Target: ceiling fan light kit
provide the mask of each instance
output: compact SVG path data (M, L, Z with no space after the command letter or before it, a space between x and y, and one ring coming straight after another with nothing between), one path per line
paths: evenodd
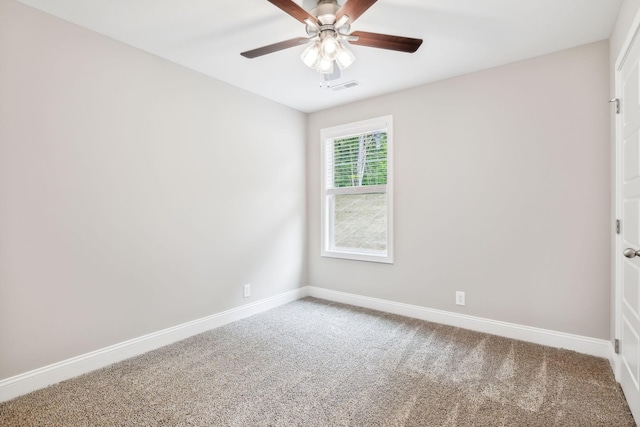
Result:
M343 71L355 61L355 55L346 47L347 43L410 53L416 52L423 40L404 37L358 31L349 35L350 26L357 18L378 0L348 0L341 6L337 5L337 0L318 0L317 6L309 12L303 9L291 0L267 0L305 25L308 38L297 38L277 43L241 53L245 58L254 58L288 48L311 42L313 43L302 52L301 58L304 64L322 74L334 74L334 63Z
M317 40L303 51L301 58L305 65L323 74L329 74L333 73L334 61L342 71L354 62L355 56L337 39L336 34L332 34L327 30L320 33L319 41Z

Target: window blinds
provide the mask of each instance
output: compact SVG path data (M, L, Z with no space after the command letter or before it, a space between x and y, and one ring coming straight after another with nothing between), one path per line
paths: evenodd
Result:
M331 143L326 145L326 170L326 189L374 186L382 186L387 184L387 131L377 131L343 138L333 139Z

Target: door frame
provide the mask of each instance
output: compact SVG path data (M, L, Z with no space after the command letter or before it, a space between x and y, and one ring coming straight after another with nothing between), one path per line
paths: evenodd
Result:
M613 129L615 161L614 184L614 217L612 222L613 238L613 246L612 250L613 262L614 290L614 339L620 338L622 334L622 295L621 270L623 266L622 252L618 244L623 234L617 234L615 228L615 221L622 218L621 191L623 169L622 154L622 114L615 114L615 110L612 106L615 121ZM620 70L631 49L633 42L640 43L640 10L638 10L628 31L613 69L615 99L620 99L622 94L620 78ZM612 347L612 359L615 378L619 383L621 372L620 355L615 353ZM621 226L624 227L624 221Z

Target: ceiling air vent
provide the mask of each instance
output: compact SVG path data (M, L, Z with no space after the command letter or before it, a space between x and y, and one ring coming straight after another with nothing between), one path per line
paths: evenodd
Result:
M334 91L339 91L350 88L361 85L360 84L360 83L356 81L352 81L348 82L333 86L330 86L330 89Z

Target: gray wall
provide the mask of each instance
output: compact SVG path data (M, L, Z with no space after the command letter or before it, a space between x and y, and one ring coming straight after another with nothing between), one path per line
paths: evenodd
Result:
M611 176L609 134L609 42L604 41L312 114L308 118L308 220L309 284L329 289L603 339L610 338L610 196ZM389 114L394 115L395 197L395 265L385 265L320 257L320 169L320 128ZM454 304L455 291L466 291L467 306L461 307Z
M286 291L305 285L305 115L219 82L11 1L0 0L0 379ZM252 298L242 299L242 283L252 283Z

